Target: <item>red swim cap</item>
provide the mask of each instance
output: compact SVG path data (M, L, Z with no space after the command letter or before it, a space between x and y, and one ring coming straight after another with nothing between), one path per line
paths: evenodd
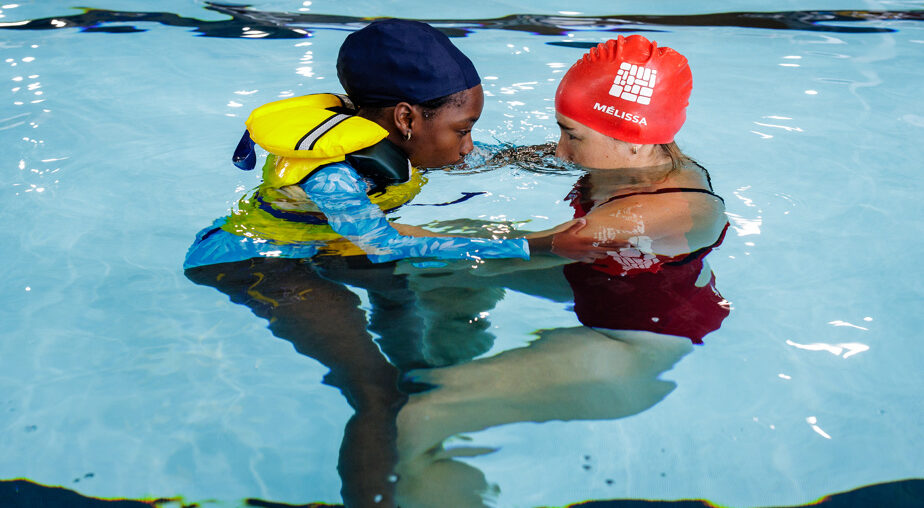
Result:
M637 34L602 43L592 49L570 68L560 83L555 96L555 107L559 113L605 135L627 142L642 144L670 143L686 119L685 111L692 87L692 75L686 57L667 47L658 48L656 43Z

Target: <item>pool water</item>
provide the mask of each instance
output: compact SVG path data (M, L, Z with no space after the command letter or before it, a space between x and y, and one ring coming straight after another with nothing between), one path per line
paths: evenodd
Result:
M425 19L460 36L452 40L476 63L488 96L473 137L482 143L537 144L558 139L551 100L559 78L590 44L637 31L687 55L694 73L693 97L678 144L709 169L716 192L724 197L731 228L722 246L707 258L732 314L698 346L658 345L651 364L608 353L594 340L559 332L579 325L569 301L521 286L484 283L487 330L472 362L417 377L453 388L415 396L398 422L398 443L427 459L405 464L398 485L406 506L563 506L591 499L702 499L729 506L797 505L872 484L924 478L921 324L924 274L914 259L924 249L919 171L924 154L924 103L919 96L924 53L924 1L776 2L777 15L756 15L763 2L589 2L570 4L479 1L450 6L429 2L255 1L247 8L193 1L107 1L86 12L57 2L19 2L0 5L0 171L0 221L4 226L0 311L0 480L23 479L100 498L181 498L207 506L237 506L252 497L280 503L341 503L338 455L352 409L337 390L322 382L328 369L272 335L265 321L212 288L194 285L182 274L183 257L196 232L227 212L259 176L234 169L229 160L249 111L263 103L296 95L340 90L333 65L342 39L371 16ZM404 207L400 221L412 224L468 219L541 230L573 217L565 197L577 180L575 172L504 168L433 173L414 204L449 203L465 192L484 192L456 205ZM428 288L427 265L404 265L415 284ZM442 393L470 402L466 407L440 406ZM444 438L446 453L436 458L422 452ZM356 286L364 311L373 310L367 292Z

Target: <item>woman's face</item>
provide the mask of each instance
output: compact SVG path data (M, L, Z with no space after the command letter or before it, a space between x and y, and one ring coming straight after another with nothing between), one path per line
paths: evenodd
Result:
M414 107L416 114L411 125L412 139L403 145L413 166L427 168L437 168L457 163L474 149L470 130L480 117L484 104L484 97L481 84L460 93L458 97L434 111L427 117L422 108Z
M556 118L561 132L555 156L587 168L600 169L631 167L634 161L631 144L609 137L556 112Z

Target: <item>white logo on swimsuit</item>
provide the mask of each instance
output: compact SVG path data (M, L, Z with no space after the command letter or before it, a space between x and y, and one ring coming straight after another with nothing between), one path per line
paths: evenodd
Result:
M652 249L652 239L648 236L635 236L629 238L628 241L631 246L626 248L619 248L614 251L608 251L607 254L620 264L624 271L623 275L632 270L648 270L659 261Z
M624 271L623 275L632 270L648 270L658 262L657 256L651 253L647 253L635 248L630 247L628 248L621 248L616 251L608 251L607 254L617 262Z
M624 100L637 103L643 105L648 105L652 97L657 75L657 70L623 62L614 80L614 83L609 91L609 94Z

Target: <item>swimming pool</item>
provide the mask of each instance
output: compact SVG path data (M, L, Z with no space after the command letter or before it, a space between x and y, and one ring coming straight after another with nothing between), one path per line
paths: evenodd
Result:
M183 256L195 233L221 215L258 180L228 164L248 111L276 98L338 89L333 63L339 43L368 16L401 16L434 21L467 36L453 39L477 64L489 96L474 139L487 143L539 144L557 136L551 100L559 77L588 45L636 29L688 56L694 72L694 89L687 122L677 141L710 170L717 193L725 197L732 229L721 248L708 257L722 293L733 304L731 315L692 352L677 352L661 377L677 385L670 394L634 414L591 416L560 401L577 395L598 409L622 377L558 396L560 413L499 423L448 442L462 458L401 475L411 501L436 492L448 506L461 506L475 488L486 493L475 501L501 506L562 506L590 499L701 499L732 506L794 505L867 485L924 477L920 358L922 274L912 258L923 247L918 185L924 110L919 93L924 56L923 1L777 2L778 15L696 15L761 10L759 2L589 3L580 7L480 1L450 8L433 2L254 2L250 9L197 2L157 2L110 1L89 12L34 1L0 6L3 92L0 137L4 178L0 211L5 233L0 360L0 480L23 478L101 498L181 497L204 506L235 506L252 497L283 503L341 502L337 457L351 409L337 390L321 383L328 369L271 335L266 322L213 289L194 285L182 273ZM448 203L464 192L486 192L455 206L404 208L400 218L413 225L452 219L526 221L529 229L549 227L571 217L565 197L577 176L504 167L488 172L433 173L415 203ZM537 329L571 328L579 323L566 302L508 288L486 315L492 337L479 351L482 360L527 349ZM495 386L477 370L461 384L506 396L516 383L541 386L542 374L576 374L564 361L534 364L522 360ZM413 436L440 433L420 424Z

